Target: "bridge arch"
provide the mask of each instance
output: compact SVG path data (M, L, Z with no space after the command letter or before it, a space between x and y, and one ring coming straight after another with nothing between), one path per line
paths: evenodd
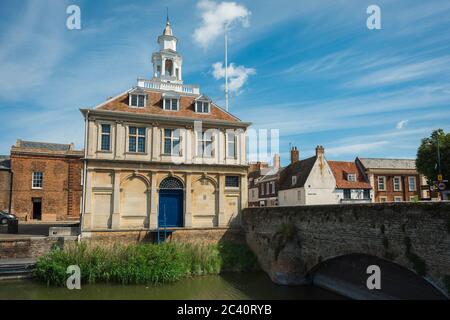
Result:
M408 267L384 258L361 253L350 253L326 258L319 262L308 271L306 276L311 283L317 286L330 290L335 290L337 286L341 286L347 292L347 296L358 299L373 298L377 298L384 299L389 298L412 299L445 299L446 295L432 280L419 275ZM373 274L371 270L368 271L369 266L377 266L380 271L380 290L369 290L367 287L367 280Z
M450 291L450 203L429 202L431 203L406 203L333 205L257 208L244 209L242 215L242 225L246 233L247 243L256 255L263 270L267 272L273 281L280 284L297 285L307 282L307 276L319 262L351 254L361 254L389 261L417 274L438 287L448 298Z

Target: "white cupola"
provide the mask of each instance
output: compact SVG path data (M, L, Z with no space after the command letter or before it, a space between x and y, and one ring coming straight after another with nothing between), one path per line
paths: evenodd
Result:
M172 83L182 84L182 57L177 53L176 49L178 40L173 34L168 15L167 18L165 27L162 34L158 37L159 51L152 54L153 74L153 79Z

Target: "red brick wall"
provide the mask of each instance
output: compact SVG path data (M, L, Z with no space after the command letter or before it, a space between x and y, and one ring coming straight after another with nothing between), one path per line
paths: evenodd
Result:
M410 196L417 196L420 200L420 193L421 183L419 175L392 174L374 174L374 185L373 187L375 191L375 202L380 202L381 197L387 197L387 202L393 202L396 197L401 197L403 201L410 201ZM385 191L378 190L378 177L383 175L386 179L385 187ZM409 191L409 186L408 177L414 176L416 180L416 191ZM394 191L394 186L393 181L396 176L401 178L401 191Z
M11 169L13 173L13 181L12 212L18 216L20 220L32 220L33 198L42 198L42 220L51 221L73 219L78 219L80 210L81 182L81 170L83 165L81 159L73 159L62 156L49 156L33 155L11 154ZM32 189L32 172L37 171L43 172L43 189Z
M9 211L10 195L10 181L11 183L10 176L10 172L7 170L0 170L0 210L4 210Z

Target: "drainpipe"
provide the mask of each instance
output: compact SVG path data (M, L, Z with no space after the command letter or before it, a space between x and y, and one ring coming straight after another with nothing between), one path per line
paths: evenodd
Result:
M89 122L88 123L89 115L89 111L91 110L87 110L85 117L85 132L84 149L83 170L83 179L82 200L82 205L80 221L80 235L82 235L83 231L83 221L85 212L86 192L87 169L87 160L88 140L88 136L89 132L88 128Z

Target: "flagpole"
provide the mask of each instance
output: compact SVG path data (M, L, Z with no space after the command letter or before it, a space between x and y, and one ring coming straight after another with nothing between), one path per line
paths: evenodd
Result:
M225 108L228 113L229 107L229 101L228 82L228 48L227 50L228 44L228 21L225 25Z

